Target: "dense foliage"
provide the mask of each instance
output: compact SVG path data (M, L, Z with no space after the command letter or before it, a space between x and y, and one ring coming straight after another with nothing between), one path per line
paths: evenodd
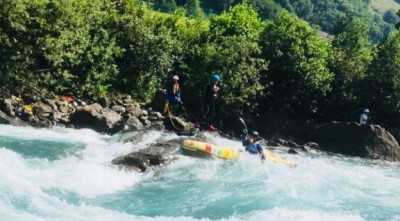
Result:
M214 12L222 12L218 15L205 16L199 6L200 1L164 1L163 5L168 3L178 6L184 4L194 6L189 10L178 8L170 14L157 12L134 0L95 0L91 1L71 0L5 0L0 3L0 86L29 86L47 91L51 94L71 94L96 98L127 93L139 101L149 102L157 91L175 74L180 75L183 91L183 100L192 117L196 118L201 110L203 90L212 73L218 73L222 76L219 118L228 126L239 114L260 127L277 126L269 129L273 134L281 129L279 125L272 125L264 116L272 120L285 120L286 127L290 126L289 120L298 124L339 120L357 120L361 109L370 108L373 121L397 132L400 118L400 33L396 31L389 35L377 46L371 44L367 35L371 30L369 21L352 16L328 16L330 23L335 25L330 28L335 37L321 37L318 29L281 8L290 8L310 20L315 17L316 1L272 1L266 0L248 1L260 6L268 7L270 11L255 10L249 3L238 4L227 11L222 11L236 1L223 1ZM329 1L319 1L319 7L328 7ZM272 19L265 21L261 20L259 13ZM355 7L342 2L341 8ZM201 1L205 5L213 5L213 1ZM393 15L388 13L386 20L393 20Z
M249 3L259 14L262 19L272 19L283 9L295 14L299 17L313 24L320 26L322 31L330 33L333 31L336 22L349 15L355 16L360 19L364 19L369 25L369 31L370 39L375 43L379 43L388 33L394 29L394 25L398 20L395 10L391 9L380 15L371 13L370 8L371 0L354 0L350 1L336 0L202 0L201 2L192 0L142 0L152 4L153 8L165 12L172 12L178 7L183 7L188 9L190 15L194 7L198 11L202 9L206 14L219 14L233 6L240 3L245 2Z

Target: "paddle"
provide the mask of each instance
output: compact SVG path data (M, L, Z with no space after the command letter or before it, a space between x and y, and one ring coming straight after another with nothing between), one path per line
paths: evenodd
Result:
M243 132L245 132L246 135L249 139L248 129L246 124L244 120L240 117L239 118L240 121L244 127ZM263 163L264 163L264 159L263 161L261 154L258 152L257 151L259 158L260 156L260 158L262 162Z
M247 126L243 119L240 117L239 118L240 121L244 127L243 131L245 132L246 136L248 136L248 131Z

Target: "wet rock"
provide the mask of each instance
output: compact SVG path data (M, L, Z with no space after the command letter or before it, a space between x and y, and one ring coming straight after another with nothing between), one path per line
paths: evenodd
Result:
M0 124L8 124L18 126L28 126L29 124L16 117L11 117L7 115L7 114L1 111L0 112Z
M125 123L125 129L141 130L145 128L144 127L140 120L135 116L133 115L128 115L128 117Z
M398 143L392 135L383 128L378 125L362 125L352 122L334 122L329 124L321 125L310 132L308 136L309 140L313 140L318 143L321 150L353 156L356 156L366 158L377 158L390 161L400 161L400 148Z
M106 97L99 99L99 104L104 108L108 108L110 107L112 103L110 99L108 98L104 98Z
M97 131L108 133L116 132L118 129L122 129L123 125L121 121L122 117L117 113L107 108L103 109L100 104L96 103L84 106L77 109L70 117L70 123L74 125L75 127L80 128L89 128L93 129Z
M177 153L180 147L181 139L176 139L164 143L160 143L152 144L148 147L135 152L130 153L124 156L118 157L112 160L112 164L134 167L143 172L147 171L150 168L155 168L166 165L173 161L175 158L170 155Z
M150 123L152 124L149 126L149 129L160 130L165 130L165 126L163 122L161 121L155 121Z
M0 110L7 114L11 116L15 116L15 112L13 111L14 107L14 104L13 106L14 101L10 98L5 98L7 99L0 99Z
M41 120L44 120L50 117L50 116L53 111L52 107L44 103L40 102L33 104L33 114L38 118Z
M183 130L188 129L190 128L189 124L182 119L182 118L174 116L168 116L170 117L166 117L164 121L164 126L165 124L166 129L171 130Z
M298 151L292 148L291 147L288 151L289 154L298 154Z

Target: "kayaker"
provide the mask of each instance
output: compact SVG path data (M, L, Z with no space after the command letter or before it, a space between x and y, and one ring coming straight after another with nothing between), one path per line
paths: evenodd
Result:
M200 122L205 119L207 123L207 129L210 131L216 131L217 129L213 124L216 106L217 101L219 97L220 88L219 85L218 85L221 79L220 75L214 73L211 77L211 82L206 85L204 93L204 98L201 119L195 123L195 127L199 128L200 126Z
M265 155L262 147L258 140L259 138L259 133L256 131L251 131L249 134L244 137L242 141L242 145L245 146L245 150L251 154L259 154L260 157L263 162L265 159Z
M166 108L164 108L164 112L172 111L171 108L174 109L176 106L176 114L181 113L182 111L186 118L186 112L183 106L183 102L181 100L181 89L179 83L179 79L178 75L174 75L171 81L166 84L165 89L166 96L168 103L166 104Z

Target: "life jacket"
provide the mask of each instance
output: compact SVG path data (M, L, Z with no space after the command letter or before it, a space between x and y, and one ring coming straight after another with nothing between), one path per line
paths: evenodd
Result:
M173 93L174 95L179 92L180 92L180 87L179 83L175 83L173 86Z
M212 89L213 91L212 95L211 96L212 101L213 100L217 100L218 98L218 93L220 89L217 85L214 85Z
M178 82L174 83L176 82L171 82L167 87L167 95L174 96L178 93L180 92L180 86Z
M218 99L218 93L220 89L218 86L213 84L214 83L211 83L206 86L205 95L205 100L208 101L213 101Z

